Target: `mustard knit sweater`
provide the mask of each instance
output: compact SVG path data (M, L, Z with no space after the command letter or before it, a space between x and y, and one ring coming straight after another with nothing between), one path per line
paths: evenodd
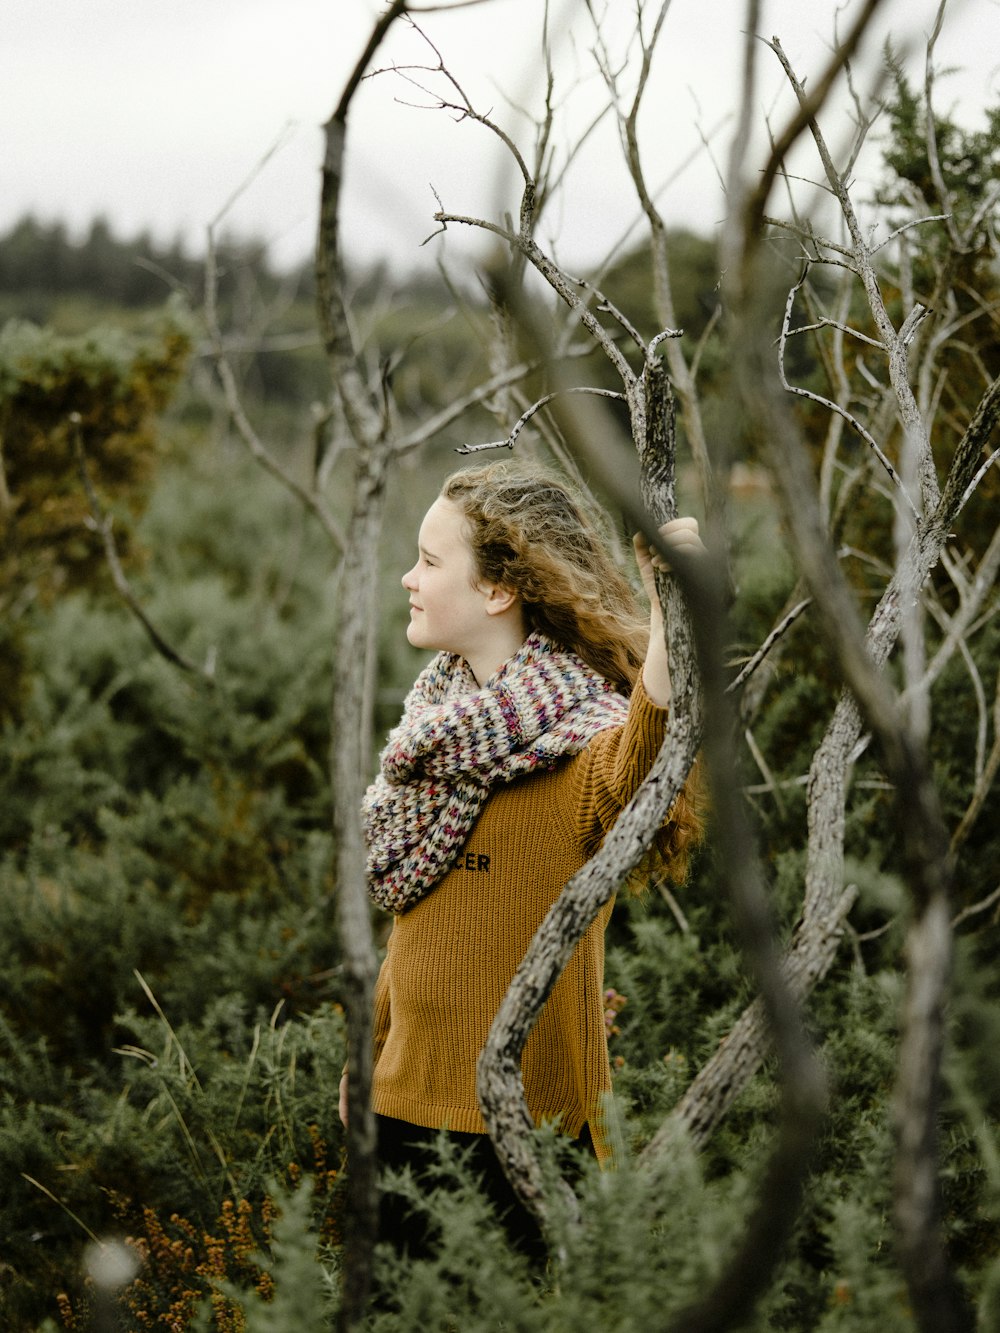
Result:
M487 1131L475 1097L476 1064L501 1000L538 926L568 880L592 855L649 770L663 738L668 711L651 703L640 682L634 691L625 725L600 733L585 750L545 772L537 772L493 790L454 867L417 905L395 919L376 987L372 1102L375 1112L421 1126L481 1133ZM588 1123L600 1159L610 1154L600 1106L611 1085L604 1020L603 982L604 933L612 909L609 902L588 929L546 1003L522 1053L522 1074L528 1107L536 1123L558 1118L562 1131L575 1138Z

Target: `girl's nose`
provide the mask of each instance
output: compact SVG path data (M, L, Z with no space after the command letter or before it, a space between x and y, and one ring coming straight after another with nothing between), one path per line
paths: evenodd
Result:
M401 582L403 587L408 591L413 591L414 587L414 582L415 566L402 576Z

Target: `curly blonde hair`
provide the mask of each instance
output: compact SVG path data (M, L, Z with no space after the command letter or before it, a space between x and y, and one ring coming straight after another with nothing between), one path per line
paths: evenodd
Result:
M649 639L648 623L632 585L612 558L606 527L596 510L556 475L542 468L503 462L468 467L451 474L442 485L441 497L462 510L478 578L511 589L518 594L528 628L546 634L604 676L619 693L629 697L641 671ZM696 764L650 854L629 881L636 892L647 885L650 872L661 871L678 883L686 878L689 854L704 832L702 784Z

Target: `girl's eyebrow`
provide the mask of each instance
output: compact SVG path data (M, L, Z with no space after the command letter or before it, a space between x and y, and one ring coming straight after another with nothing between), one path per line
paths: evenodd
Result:
M440 557L434 554L421 545L419 545L418 549L425 558L436 560L440 559Z

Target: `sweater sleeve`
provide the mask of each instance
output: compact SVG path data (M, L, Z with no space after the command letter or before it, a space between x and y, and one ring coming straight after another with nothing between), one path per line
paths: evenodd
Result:
M588 856L596 849L648 774L663 742L670 709L655 704L646 693L640 676L633 690L626 719L623 725L601 732L574 762L578 767L574 816L574 840L586 848Z

